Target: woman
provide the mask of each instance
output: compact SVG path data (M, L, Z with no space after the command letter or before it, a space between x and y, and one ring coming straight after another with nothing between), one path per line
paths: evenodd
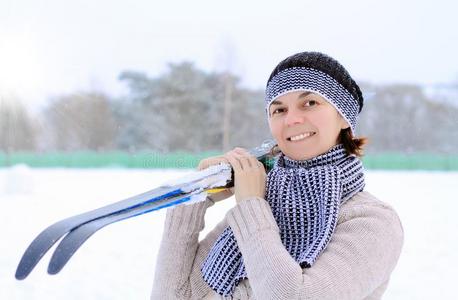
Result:
M380 299L387 287L390 276L399 258L403 241L403 229L397 214L391 207L364 190L364 171L360 158L365 139L354 138L357 117L363 106L363 98L359 87L340 63L325 54L314 52L302 52L286 58L273 71L266 86L266 112L271 132L281 153L268 176L260 163L244 149L237 148L220 157L209 158L200 162L199 169L223 162L229 162L234 170L236 206L229 210L224 219L199 243L198 234L204 227L204 213L215 202L230 196L231 192L220 193L217 197L196 204L179 206L168 210L156 270L151 299Z

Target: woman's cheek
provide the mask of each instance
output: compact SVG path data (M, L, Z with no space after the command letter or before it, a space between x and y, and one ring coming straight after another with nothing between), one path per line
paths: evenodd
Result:
M280 143L282 139L281 134L281 124L279 124L278 120L270 120L269 124L270 128L270 130L273 136L277 142L278 143Z

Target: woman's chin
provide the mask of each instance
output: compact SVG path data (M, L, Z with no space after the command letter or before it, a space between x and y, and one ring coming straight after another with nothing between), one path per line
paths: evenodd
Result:
M290 149L286 151L281 151L289 158L295 160L307 160L312 158L316 156L314 153L310 153L309 151L303 151L305 150L299 151L291 151L291 149Z
M280 148L281 152L291 159L296 160L305 160L315 157L314 152L311 148L311 145L306 142L288 142L288 143L281 145L280 144Z

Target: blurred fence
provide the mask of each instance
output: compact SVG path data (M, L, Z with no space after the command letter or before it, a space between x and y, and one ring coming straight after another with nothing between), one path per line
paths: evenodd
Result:
M55 168L59 167L70 168L137 168L145 169L154 168L194 168L201 159L218 154L215 152L207 152L199 154L192 154L180 152L166 154L152 153L137 153L133 154L122 152L103 152L105 153L89 152L55 153L48 153L42 154L22 152L8 155L4 153L0 153L0 167L9 166L19 164L25 164L31 167L48 168Z
M56 168L60 167L67 168L137 168L145 169L154 168L195 168L200 160L206 157L217 155L221 153L215 152L205 152L198 154L193 154L182 152L178 152L165 154L157 153L137 153L133 154L122 152L105 152L101 153L95 152L49 153L16 152L11 154L0 153L0 167L5 167L20 164L25 164L31 167L44 168ZM385 153L383 154L373 154L364 156L362 160L366 169L397 170L458 170L458 155L447 155L420 153L412 154Z
M374 154L363 157L363 162L366 169L400 170L447 170L451 171L458 170L458 155L445 155L421 153L410 154L390 153L386 153L382 154Z

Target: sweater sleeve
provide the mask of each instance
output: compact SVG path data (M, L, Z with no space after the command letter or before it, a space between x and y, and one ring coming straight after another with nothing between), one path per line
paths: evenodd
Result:
M151 299L201 299L212 290L204 281L200 272L200 266L210 248L227 225L225 219L221 222L211 231L207 235L201 242L198 241L199 233L205 227L204 216L207 208L213 205L212 201L206 200L206 201L189 205L182 205L167 209L167 211L162 239L157 258Z
M226 214L227 220L233 231L240 249L242 253L250 284L256 299L363 299L387 281L398 260L403 241L403 230L398 217L394 210L387 206L370 203L365 205L353 205L345 210L342 209L339 222L329 244L311 268L303 269L289 254L280 239L279 230L267 201L261 198L251 198L239 203Z

